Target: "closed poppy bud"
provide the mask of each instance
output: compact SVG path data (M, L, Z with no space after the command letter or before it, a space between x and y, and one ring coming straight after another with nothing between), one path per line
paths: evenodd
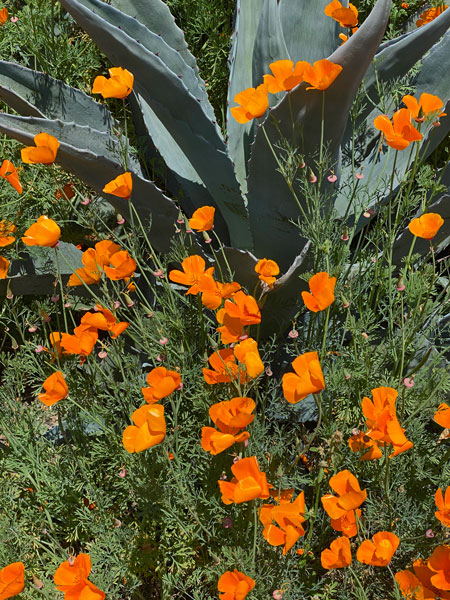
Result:
M358 549L356 557L359 562L375 566L386 567L390 562L394 553L398 547L400 540L393 532L381 531L383 532L376 533L371 540L364 540Z
M10 261L4 257L0 256L0 279L6 279L10 264Z
M113 180L106 184L102 191L111 195L126 199L130 198L132 191L133 184L132 179L131 172L126 172L119 175Z
M111 98L117 98L122 99L128 96L132 91L134 80L134 75L127 70L120 67L114 67L109 69L110 78L108 79L103 76L96 77L92 89L92 93L100 93L104 99Z
M62 372L61 371L57 371L51 375L44 381L43 386L45 390L45 393L40 393L39 398L46 406L50 406L67 397L69 391Z
M321 554L321 561L322 567L328 570L346 567L350 565L352 561L350 542L347 537L341 537L331 542L329 549L325 549Z
M409 225L409 229L412 234L418 237L428 240L432 239L437 233L444 223L444 221L440 215L435 213L425 213L420 217L413 219Z
M223 592L219 594L220 600L244 600L245 596L255 587L255 580L246 575L238 570L234 569L234 571L227 571L219 578L218 585L218 592Z
M205 232L213 229L214 224L214 220L215 208L210 206L203 206L195 211L192 216L189 220L189 227L194 230L201 232Z
M44 215L38 218L37 222L30 226L25 232L25 237L22 237L23 243L29 246L54 247L56 246L59 240L61 232L60 228L56 222Z
M335 299L334 292L336 281L336 277L331 277L325 272L320 272L311 277L308 283L311 293L307 292L302 292L302 297L304 302L308 309L314 312L317 312L325 309L333 303Z
M21 150L21 158L24 163L31 164L52 164L55 160L58 148L59 148L60 144L54 136L46 133L41 133L34 136L35 147L27 147Z
M19 594L23 591L25 583L24 579L25 573L25 565L21 562L15 562L6 566L0 570L0 600L5 600Z

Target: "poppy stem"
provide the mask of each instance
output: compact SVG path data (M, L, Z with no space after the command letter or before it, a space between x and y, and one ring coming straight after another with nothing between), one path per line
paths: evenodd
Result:
M68 332L68 326L66 312L64 305L64 291L59 260L58 249L57 247L54 248L55 254L55 260L57 268L57 276L59 284L60 290L60 300L62 308L64 323L65 327L65 331Z
M253 507L253 530L254 528L253 535L253 539L252 562L252 572L255 573L256 558L257 540L257 535L258 531L257 524L257 504L255 500Z
M203 311L202 303L200 294L197 294L197 303L200 321L201 335L201 347L202 355L206 354L205 353L205 327Z
M320 357L321 361L324 359L326 344L327 335L329 322L330 310L330 305L326 310L326 314L324 327L323 332L322 347Z
M392 507L390 499L389 486L390 459L388 455L388 449L386 444L384 448L385 460L385 466L384 485L384 489L385 497L389 510L389 525L392 520Z
M348 568L354 580L356 581L357 585L361 592L361 597L363 600L367 600L367 596L363 587L359 579L359 578L349 564Z
M320 184L322 177L323 170L322 165L323 149L324 127L325 100L325 91L323 91L322 94L321 120L321 132L320 136L319 159L319 184L318 189L320 189Z

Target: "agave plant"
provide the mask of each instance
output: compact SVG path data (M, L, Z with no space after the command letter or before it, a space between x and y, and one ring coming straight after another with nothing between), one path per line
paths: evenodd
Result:
M257 258L267 257L276 260L284 273L270 293L272 301L294 306L299 293L298 273L305 270L310 242L301 238L293 222L298 220L299 208L290 187L278 169L273 150L280 142L280 137L312 164L322 138L329 160L344 182L353 168L340 159L351 140L349 112L362 83L370 100L358 118L368 122L362 152L366 169L372 168L374 176L364 185L373 186L383 166L375 151L372 106L378 102L379 84L403 76L422 58L422 63L413 83L417 94L430 90L446 100L450 97L450 79L441 75L450 68L450 10L444 11L437 20L381 45L390 12L391 0L378 0L368 18L351 38L338 48L338 24L323 14L327 1L305 2L298 0L237 0L229 63L230 71L228 110L238 92L259 85L271 62L282 59L315 61L325 57L343 67L341 74L325 92L307 90L304 82L290 92L274 96L274 104L260 123L238 124L228 112L226 141L219 128L195 59L167 6L160 0L60 0L63 6L114 64L133 72L135 81L131 102L136 132L146 160L162 156L169 171L167 195L146 177L145 165L131 152L125 161L133 177L133 204L143 220L151 217L151 240L157 250L167 252L180 205L187 215L202 205L216 206L216 230L226 248L226 256L240 282L252 288L256 277L254 266ZM0 62L0 97L22 116L0 113L0 130L28 145L36 134L44 130L61 141L56 161L100 193L106 183L124 171L122 148L127 147L110 112L93 98L48 76L8 62ZM449 117L420 144L423 159L436 147L450 129ZM347 210L348 200L345 189L336 185L332 199L336 214L356 222L359 216ZM406 152L397 159L395 174L396 186L409 166ZM110 195L108 199L122 215L128 213L127 201ZM301 189L294 190L302 203Z

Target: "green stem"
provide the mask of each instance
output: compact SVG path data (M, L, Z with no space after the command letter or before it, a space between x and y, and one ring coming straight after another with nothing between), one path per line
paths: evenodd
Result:
M252 561L252 570L254 574L256 570L256 560L257 538L258 529L257 522L257 506L256 499L253 505L253 527L254 531L253 532L253 538Z
M362 595L361 597L365 600L368 600L364 589L358 577L350 565L349 564L348 568L352 575L354 580L355 580L360 591Z

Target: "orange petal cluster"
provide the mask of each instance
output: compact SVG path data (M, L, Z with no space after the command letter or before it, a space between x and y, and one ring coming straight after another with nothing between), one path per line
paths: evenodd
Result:
M69 392L68 387L65 381L63 373L60 371L56 371L45 380L42 385L46 393L39 393L39 400L47 406L51 406L55 404L59 401L66 398Z
M230 400L217 403L211 406L209 410L209 415L216 426L218 430L211 427L203 427L201 444L203 449L213 455L218 454L228 448L235 443L244 442L250 437L248 432L243 432L238 435L240 429L244 428L254 420L254 415L251 414L255 407L255 402L251 398L243 397L237 397Z
M336 281L336 277L331 277L325 272L320 272L311 277L308 283L311 292L302 292L301 294L304 302L308 309L314 312L318 312L325 309L333 303L335 299L334 292Z
M422 93L419 100L410 95L405 95L402 99L403 102L407 107L410 112L412 117L416 122L420 122L430 115L432 117L437 117L446 116L446 113L440 113L440 111L443 107L443 101L437 96L427 93Z
M332 18L336 21L343 27L348 28L352 28L358 25L358 9L352 4L350 2L348 8L343 6L339 0L334 0L325 7L324 12L326 15Z
M4 7L0 9L0 26L5 24L8 18L8 9L5 7Z
M450 407L447 403L443 403L439 405L439 406L433 418L436 423L447 429L450 429Z
M131 257L127 251L121 250L120 246L109 240L104 240L95 244L95 248L90 248L83 253L81 260L84 266L78 269L69 277L68 286L74 286L83 285L83 282L87 285L98 283L100 281L103 271L111 280L126 280L133 274L136 269L136 261Z
M383 133L387 144L391 147L397 150L403 150L408 147L411 142L422 140L422 134L412 125L411 121L412 117L411 112L407 109L400 109L393 114L392 122L387 115L379 115L374 120L374 127Z
M412 571L408 569L396 573L395 579L403 596L410 599L422 600L429 599L450 600L450 546L446 545L442 545L435 548L430 558L426 559L418 559L412 563Z
M111 98L115 98L122 99L128 96L132 92L134 80L134 75L126 69L119 67L115 67L108 69L110 78L109 79L102 76L97 76L94 81L92 89L92 93L97 94L97 93L101 94L104 99Z
M266 499L270 496L268 484L265 473L260 471L256 457L252 456L237 461L231 468L234 477L230 482L226 481L220 480L218 482L222 496L222 500L225 504L240 503L249 501L256 498Z
M225 344L233 343L241 339L244 333L244 328L253 324L259 324L261 320L261 315L259 307L254 297L245 293L241 289L232 295L231 299L226 299L223 308L218 311L216 315L217 321L221 326L217 328L221 335L221 341Z
M231 298L233 294L242 288L238 282L224 283L217 281L209 274L205 274L201 276L198 282L198 288L201 295L202 304L206 307L212 310L219 308L225 298L226 299Z
M132 419L135 425L128 426L123 433L123 444L126 450L131 453L139 452L152 447L160 443L165 439L166 433L166 423L164 415L164 406L159 404L145 404L132 413Z
M214 226L214 220L215 208L210 206L203 206L196 210L189 221L190 228L199 232L212 230Z
M270 545L275 546L284 545L283 554L287 553L305 532L302 524L305 520L305 507L304 492L302 491L293 502L283 500L280 493L279 505L264 504L261 508L259 517L264 526L263 535Z
M327 494L322 497L321 500L323 507L332 520L341 520L345 515L348 519L348 513L354 511L366 500L367 496L366 490L361 490L358 480L349 470L344 470L331 477L329 484L330 486L337 495ZM348 528L342 527L342 530L345 535L345 528L350 533L349 537L355 536L356 530L353 534L353 528L349 526ZM349 522L351 523L351 516Z
M358 549L356 557L359 562L375 566L386 567L390 562L400 542L398 536L391 532L383 531L375 534L371 540L364 540Z
M409 224L409 230L413 235L430 241L437 233L444 223L444 221L440 215L436 213L426 213L421 216L412 220Z
M33 224L25 231L25 235L22 239L23 243L29 246L54 247L56 246L59 240L61 232L60 228L56 222L44 215L43 215L38 218L37 222Z
M198 285L201 278L205 275L212 275L215 267L211 267L205 270L206 264L204 259L198 255L192 255L183 260L182 265L183 271L177 270L171 270L169 273L169 279L173 282L188 286L188 289L186 295L191 294L195 295L200 292L199 285Z
M313 65L307 64L303 72L303 80L311 85L305 89L307 90L314 89L325 91L333 82L342 71L343 67L326 59L322 59L313 63Z
M263 83L256 88L251 87L236 94L233 101L240 106L230 108L230 111L233 116L239 123L244 124L257 117L261 117L265 113L269 106L268 95L267 96L268 90L267 84Z
M22 185L21 185L16 167L8 160L4 160L0 168L0 176L8 181L20 195L22 192Z
M279 60L269 65L273 75L268 74L263 76L264 82L267 86L267 91L270 93L275 94L282 91L289 91L303 81L303 72L307 63L304 61L300 61L295 64L290 60Z
M218 585L219 596L220 600L244 600L245 596L255 587L255 580L236 569L232 571L227 571L219 578Z
M226 383L239 378L242 384L246 380L257 377L264 369L263 363L260 358L256 341L251 338L247 338L232 348L225 348L213 353L208 360L212 369L203 368L203 373L206 383L211 384ZM239 360L239 364L235 361Z
M145 402L152 404L157 402L173 393L182 383L181 377L179 373L175 371L169 370L164 367L157 367L148 373L146 380L150 387L141 387Z
M448 5L439 5L441 6L432 7L428 9L421 13L417 21L415 26L420 27L432 21L438 17L442 12L448 8Z
M278 265L274 260L264 258L264 259L259 260L255 267L255 272L259 274L259 279L264 282L270 287L272 287L276 280L276 276L279 274L280 270Z
M116 196L125 199L129 199L132 193L133 183L132 179L131 172L125 172L106 184L102 191L108 194Z
M347 567L351 564L352 560L350 544L348 537L340 537L331 542L330 547L321 552L321 561L322 567L328 570Z
M443 523L446 527L450 527L450 486L447 486L445 493L445 497L440 487L436 492L435 497L435 502L438 509L435 513L436 518Z
M0 279L6 279L10 264L10 261L4 257L0 256Z
M92 583L88 579L91 569L91 563L89 554L80 553L75 559L66 561L59 566L54 575L54 582L58 590L64 593L65 600L104 600L105 594Z
M393 445L393 451L389 457L391 458L414 447L412 442L407 439L404 433L405 430L400 426L396 413L396 405L397 391L389 387L380 387L372 390L373 401L364 396L361 404L363 413L366 418L366 424L368 431L364 434L381 447L388 445ZM363 458L367 460L375 459L380 457L381 453L376 452L373 448L369 447L369 454L365 454ZM356 447L357 451L359 449L355 443L354 447L350 442L350 448Z
M81 325L82 325L110 332L112 339L116 339L130 324L129 322L117 322L115 317L110 310L97 304L96 307L96 312L87 312L81 319Z
M91 353L98 339L98 332L97 328L86 325L80 325L73 330L73 334L62 333L60 339L60 345L65 354L73 354L78 355L81 357L86 357Z
M31 164L52 164L55 160L58 148L59 148L60 144L54 136L46 133L39 133L34 138L35 146L25 148L21 150L21 158L24 163Z
M297 357L292 364L295 373L287 373L283 375L282 382L283 393L286 400L290 403L296 403L302 400L312 393L318 393L325 388L325 382L319 360L318 353L314 351L306 353Z
M21 593L23 591L25 584L25 565L21 562L15 562L3 567L0 571L0 600L6 600Z
M13 243L16 239L13 234L18 228L12 223L3 219L0 223L0 247L4 247Z

